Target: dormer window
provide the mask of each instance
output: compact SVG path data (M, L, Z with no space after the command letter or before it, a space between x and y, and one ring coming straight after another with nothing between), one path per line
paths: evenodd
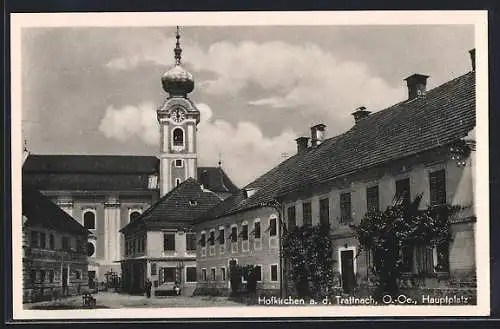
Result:
M197 204L198 204L196 200L190 200L189 203L190 206L193 207L197 206Z

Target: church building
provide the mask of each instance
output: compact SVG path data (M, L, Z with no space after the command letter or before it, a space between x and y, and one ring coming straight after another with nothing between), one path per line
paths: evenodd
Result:
M187 96L194 88L193 76L180 65L181 51L178 32L175 51L175 65L161 79L163 88L168 94L164 103L157 111L161 138L159 156L58 154L29 154L23 167L23 181L28 183L48 197L79 222L90 232L87 245L89 263L88 276L90 285L94 282L105 282L110 275L121 275L122 266L120 262L131 255L125 251L130 247L120 230L139 217L171 191L190 178L195 179L206 193L213 193L220 201L238 190L221 167L200 167L197 158L197 125L200 119L200 113L194 104Z

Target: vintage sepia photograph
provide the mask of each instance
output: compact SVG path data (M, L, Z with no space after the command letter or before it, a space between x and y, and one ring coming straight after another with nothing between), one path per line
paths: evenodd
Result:
M489 315L489 266L487 16L482 11L442 12L202 13L13 14L11 18L12 90L12 221L14 316L23 319L292 317Z

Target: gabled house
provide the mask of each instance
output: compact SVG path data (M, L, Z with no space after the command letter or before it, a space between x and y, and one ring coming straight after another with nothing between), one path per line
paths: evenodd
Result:
M24 183L22 188L23 240L23 257L22 261L23 271L23 303L32 302L83 293L88 287L87 270L88 266L86 244L89 232L78 222L30 185Z
M125 256L121 262L122 282L124 291L131 293L144 293L144 284L148 278L153 284L153 288L156 294L172 292L176 282L180 285L184 294L189 294L193 292L197 281L196 262L196 247L197 243L196 234L192 229L192 224L197 218L222 201L219 195L202 187L195 179L188 178L160 199L143 213L120 230L123 235L125 243Z

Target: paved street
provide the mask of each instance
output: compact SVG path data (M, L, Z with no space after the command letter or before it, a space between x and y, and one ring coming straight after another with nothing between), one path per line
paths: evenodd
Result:
M93 295L97 301L97 308L151 308L174 307L201 307L224 306L241 306L243 305L229 300L225 297L213 297L203 296L189 297L181 296L153 297L149 299L144 296L132 296L124 294L120 294L111 292L100 292ZM27 304L23 305L27 309L69 309L82 308L82 296L75 296L55 301L50 301Z

